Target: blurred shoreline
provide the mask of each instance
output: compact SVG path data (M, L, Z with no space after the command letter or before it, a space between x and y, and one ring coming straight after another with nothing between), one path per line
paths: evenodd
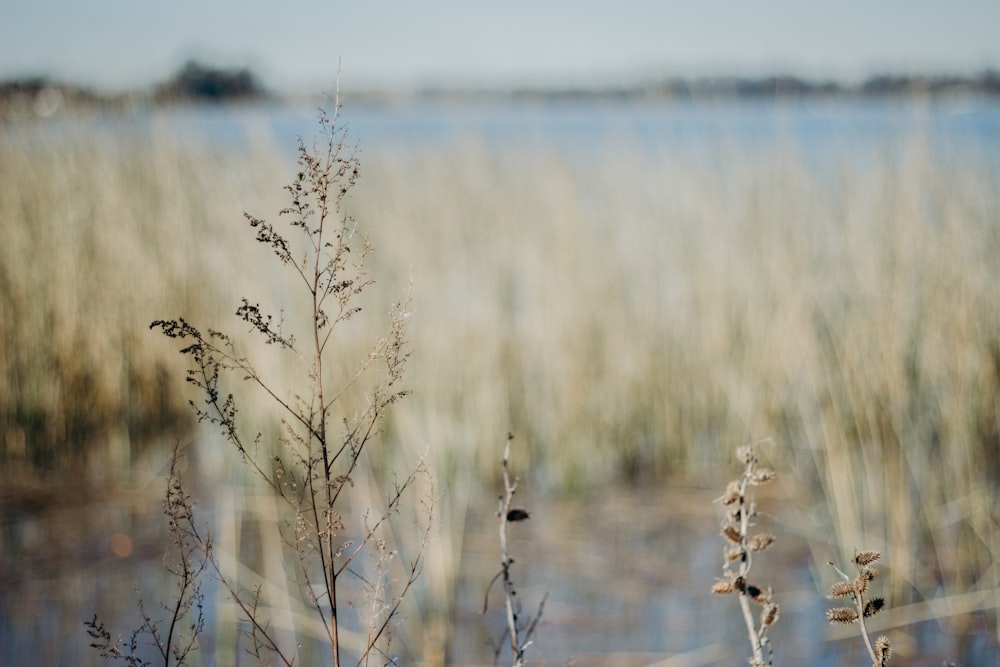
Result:
M915 98L919 99L990 98L1000 97L1000 71L986 69L974 74L877 74L857 82L804 78L783 73L759 77L719 76L684 77L668 76L591 85L478 87L419 86L409 89L352 88L349 93L354 103L369 105L396 105L427 102L446 103L493 102L537 103L572 101L664 102L709 100L860 99ZM294 105L323 99L324 94L281 94L270 89L248 68L222 69L190 61L168 80L146 88L112 92L104 91L40 75L11 78L0 82L0 119L7 120L34 116L45 117L73 110L126 110L196 103L219 105L273 104Z

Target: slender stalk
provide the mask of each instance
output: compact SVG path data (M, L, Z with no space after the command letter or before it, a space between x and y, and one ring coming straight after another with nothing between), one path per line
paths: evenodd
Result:
M512 483L509 472L509 462L511 442L513 438L512 434L508 434L505 446L504 454L501 460L503 473L504 492L500 500L499 517L499 533L501 553L502 581L505 594L505 607L509 639L514 658L514 667L519 667L523 665L524 649L520 642L517 614L514 604L515 593L514 586L510 573L510 569L513 562L508 552L507 518L511 510L511 503L519 481L515 478Z
M739 596L739 602L744 620L747 628L748 636L752 649L753 654L752 665L764 665L764 652L761 643L761 639L755 626L755 622L750 607L749 601L746 595L741 593Z
M525 626L519 617L520 609L511 571L514 561L509 552L508 543L508 525L512 522L521 522L531 517L525 509L512 507L512 501L518 485L518 478L511 480L509 465L511 442L514 435L508 434L503 455L501 459L504 487L499 499L498 513L501 556L501 569L491 580L487 588L484 601L483 612L487 611L489 591L497 580L501 580L504 593L505 605L506 629L503 635L494 647L495 664L499 664L499 659L503 649L504 639L508 640L512 651L513 667L521 667L526 664L525 657L526 648L532 643L532 637L542 616L548 593L544 595L533 618Z
M753 473L753 463L748 463L740 482L739 491L741 500L740 525L740 531L742 556L740 568L740 575L745 580L750 574L752 567L752 552L748 547L747 543L751 517L755 510L753 503L747 503L746 496L748 483ZM765 665L764 652L762 644L762 638L758 630L750 608L749 599L745 591L740 591L739 601L753 653L753 665Z
M323 251L323 231L327 212L325 198L322 205L314 246L313 280L311 285L312 309L312 328L314 351L314 360L315 383L319 408L319 423L317 431L313 434L317 439L322 452L326 524L326 546L327 560L326 589L331 608L330 623L333 667L340 667L340 651L336 564L335 560L332 476L327 443L326 407L324 389L323 358L323 344L320 338L320 326L322 315L320 288L321 266ZM339 80L338 91L334 106L334 123L339 112ZM330 166L330 158L328 149L325 168L328 172ZM332 141L327 148L332 149Z
M871 642L865 622L864 609L864 605L859 596L855 601L858 609L860 629L863 640L867 650L874 664L879 664L880 662L876 656L874 648Z

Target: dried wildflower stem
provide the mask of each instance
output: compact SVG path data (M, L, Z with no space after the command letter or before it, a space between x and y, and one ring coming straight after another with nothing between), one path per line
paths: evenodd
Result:
M755 502L749 497L751 487L769 482L775 476L772 470L757 467L758 461L754 448L769 439L738 448L737 455L745 467L742 475L728 484L725 494L719 500L727 509L721 532L728 542L725 552L724 575L713 587L713 592L720 594L737 593L753 654L749 662L754 666L771 665L773 657L767 633L778 617L779 605L775 603L770 589L765 590L748 582L753 562L753 552L766 550L773 544L774 538L770 533L750 534L756 512ZM750 604L751 600L762 607L759 619L755 619Z
M854 608L846 607L838 607L828 610L827 615L828 620L833 623L848 624L858 622L861 630L861 635L874 667L884 667L891 655L890 643L886 636L880 636L873 644L866 626L865 619L878 613L884 606L884 599L867 597L870 582L875 579L878 573L874 565L881 557L880 552L870 551L856 552L853 562L858 573L854 580L832 562L828 563L843 580L831 586L830 593L833 598L851 598Z
M868 652L873 661L873 664L881 665L882 663L876 656L874 648L870 638L868 630L865 623L864 605L860 602L860 597L856 601L859 611L859 623L861 631L861 635Z
M739 484L740 506L740 550L741 556L739 570L739 577L744 583L749 575L752 568L752 555L747 546L747 537L750 526L750 517L755 511L754 502L746 503L745 498L753 464L748 462ZM753 653L753 665L764 665L763 628L757 629L755 620L751 611L749 599L744 586L743 590L739 590L738 600L747 630Z
M749 461L740 482L741 511L740 532L740 545L743 556L740 562L740 574L745 580L749 575L752 568L752 553L747 547L747 542L751 516L755 511L755 503L745 503L747 487L753 471L753 462ZM757 629L750 607L749 599L745 590L741 590L738 599L747 629L749 639L753 648L755 664L764 664L763 655L763 636L764 628Z
M362 310L357 301L373 282L364 266L372 247L358 232L357 224L342 208L343 200L359 179L359 160L339 122L340 99L337 95L332 118L321 108L319 120L321 140L311 148L299 141L298 173L285 189L291 204L278 212L285 224L274 224L245 213L257 241L270 249L298 287L300 298L291 313L306 334L303 344L284 329L284 312L275 318L244 297L235 315L250 326L250 334L285 360L298 392L279 391L277 381L262 374L234 338L219 331L198 329L182 318L152 322L166 336L190 342L181 352L193 361L187 380L204 393L202 402L190 402L199 420L217 426L245 463L285 505L292 516L281 535L298 563L305 599L325 629L334 667L342 665L343 614L357 614L348 598L355 582L367 591L376 613L368 618L369 637L360 650L359 665L386 656L391 638L391 622L422 568L421 554L403 566L403 586L393 595L386 595L388 568L396 554L382 537L419 475L428 474L421 463L395 489L382 510L366 514L361 539L351 541L342 511L343 498L364 466L364 453L379 432L388 408L409 393L399 387L408 357L404 303L393 307L389 332L376 340L354 371L338 381L328 372L338 330ZM244 592L213 563L222 585L229 591L250 624L254 656L266 654L288 666L299 662L297 645L280 647L259 607L259 592ZM274 402L283 428L273 451L261 447L265 436L259 432L251 440L245 432L236 394L223 390L228 382L243 383ZM363 577L354 563L364 552L372 559L376 575ZM343 405L349 394L363 398L360 409L352 410Z
M518 633L517 617L514 601L516 593L510 573L510 567L513 561L510 557L508 547L508 522L507 517L511 509L512 500L517 488L518 479L511 480L509 470L510 447L513 435L509 433L505 445L504 455L501 460L503 473L504 493L501 497L498 513L499 517L499 534L501 553L502 578L505 595L505 606L509 638L514 657L514 666L522 665L525 647L521 645Z
M873 661L876 660L875 653L865 622L865 604L862 595L854 591L851 596L857 610L857 620L860 626L862 638L865 644L869 654ZM829 563L846 582L852 581L849 576L837 567L833 562Z
M489 590L497 579L501 579L504 592L505 603L506 629L504 634L510 645L514 667L521 667L526 664L525 652L532 642L531 638L542 616L547 595L543 596L536 613L528 625L524 627L520 622L520 605L517 600L517 595L510 569L514 562L510 555L508 547L508 528L510 523L527 520L530 516L526 510L512 506L518 483L518 478L511 479L509 468L510 452L513 435L508 433L503 456L501 460L504 488L504 492L499 497L498 515L501 556L501 569L487 587L486 597L484 601L484 613L488 607ZM503 637L495 647L495 662L498 663L503 644Z

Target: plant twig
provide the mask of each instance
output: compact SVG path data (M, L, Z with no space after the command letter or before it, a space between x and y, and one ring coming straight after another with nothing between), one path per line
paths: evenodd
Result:
M499 535L501 555L501 569L493 578L487 588L484 600L484 613L487 607L489 591L494 583L500 579L504 592L506 627L503 636L495 648L495 659L499 660L504 639L508 640L512 653L512 667L521 667L526 664L525 654L532 641L532 637L542 616L548 593L544 595L535 614L527 624L523 623L520 617L520 607L511 571L514 561L509 552L508 543L508 530L511 523L521 522L530 518L530 514L526 509L514 507L512 503L519 482L517 478L511 479L509 467L511 443L514 435L508 433L501 462L504 488L500 496L497 514L499 521Z

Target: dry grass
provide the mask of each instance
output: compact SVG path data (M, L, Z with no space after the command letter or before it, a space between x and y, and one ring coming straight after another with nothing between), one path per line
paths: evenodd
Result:
M833 547L848 561L861 545L879 545L893 564L891 591L899 603L946 591L1000 584L993 562L1000 551L1000 518L991 498L1000 477L1000 268L1000 200L995 170L973 163L932 159L917 140L898 161L883 157L862 166L846 163L828 175L789 154L724 161L721 173L668 159L652 165L610 154L583 165L556 158L470 152L369 159L368 177L356 205L367 220L380 220L373 239L387 265L374 271L382 277L411 268L416 280L413 375L421 381L399 427L416 430L442 457L447 480L486 475L494 461L475 446L509 425L525 436L535 483L572 489L611 479L716 473L727 444L773 433L778 446L770 457L791 496L803 500L803 526L823 563Z
M1000 474L1000 189L995 169L960 155L934 153L916 136L905 151L819 169L790 149L761 155L723 154L717 165L607 151L581 164L562 156L475 147L364 153L361 185L349 205L377 250L370 268L385 307L369 321L373 330L384 329L391 303L414 277L410 383L415 392L387 424L387 444L426 444L438 480L447 488L437 542L427 551L442 573L426 572L429 598L448 604L469 496L482 491L475 480L495 480L495 434L514 430L526 447L517 464L533 474L528 483L572 491L605 481L717 474L729 444L772 434L777 444L769 459L813 523L802 526L822 563L836 547L846 563L860 546L879 549L893 566L886 579L887 595L899 606L934 595L999 586L1000 518L994 501ZM181 418L183 383L172 350L145 330L154 317L182 312L203 321L229 316L240 295L268 291L267 274L254 287L226 282L235 262L249 262L241 212L276 212L289 164L272 152L217 154L155 138L146 142L39 136L6 128L0 148L0 421L0 461L51 465L123 431L126 445ZM425 617L428 638L443 630ZM194 235L218 239L195 247Z
M206 316L233 302L242 287L227 280L247 244L233 225L233 213L260 201L259 192L278 191L273 164L157 141L154 145L107 136L97 140L95 126L53 137L29 128L5 128L0 151L0 393L0 460L8 471L15 467L48 470L76 469L96 452L101 464L94 469L127 468L135 449L169 430L191 423L177 374L183 365L169 354L170 345L149 334L148 322L164 311ZM196 243L199 234L209 237L210 243Z

